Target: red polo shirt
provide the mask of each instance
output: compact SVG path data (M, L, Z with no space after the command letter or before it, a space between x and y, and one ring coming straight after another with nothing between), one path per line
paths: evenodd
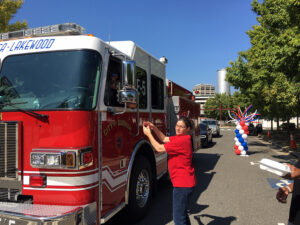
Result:
M174 187L194 187L196 183L195 175L195 171L192 162L192 157L193 153L192 149L191 136L189 135L178 135L169 137L170 141L164 144L164 146L168 154L168 164L170 176L172 183Z

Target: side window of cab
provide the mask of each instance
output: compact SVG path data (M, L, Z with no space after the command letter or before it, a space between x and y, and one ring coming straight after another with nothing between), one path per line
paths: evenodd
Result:
M151 105L152 103L152 109L164 110L164 83L162 79L154 75L151 75L151 92L152 100Z
M139 67L136 67L137 90L139 94L139 108L142 109L146 109L147 107L147 78L146 71Z
M117 57L110 56L109 64L108 68L106 86L105 88L104 103L107 107L108 106L122 107L123 105L118 102L118 90L120 89L121 79L122 64L120 59L116 58Z

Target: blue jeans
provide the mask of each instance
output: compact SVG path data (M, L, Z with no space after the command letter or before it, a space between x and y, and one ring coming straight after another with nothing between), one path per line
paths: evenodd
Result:
M194 189L194 187L189 188L183 187L174 187L173 192L173 218L175 225L191 225L190 220L188 214L188 207L190 198Z

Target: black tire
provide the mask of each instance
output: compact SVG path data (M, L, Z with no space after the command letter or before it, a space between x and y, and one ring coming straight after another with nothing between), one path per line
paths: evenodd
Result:
M149 207L152 196L153 188L153 176L150 164L148 160L144 156L139 156L134 164L130 180L129 197L129 202L127 208L128 218L131 222L135 222L141 219L146 213Z
M203 145L207 148L209 145L209 143L208 136L205 141L205 145Z

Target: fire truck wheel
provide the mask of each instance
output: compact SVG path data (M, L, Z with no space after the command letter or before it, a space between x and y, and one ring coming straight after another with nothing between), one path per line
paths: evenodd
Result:
M136 221L143 217L145 214L149 205L150 200L152 195L153 183L152 176L153 178L151 167L149 161L145 157L141 156L136 159L131 176L130 185L128 210L130 215L130 220Z

